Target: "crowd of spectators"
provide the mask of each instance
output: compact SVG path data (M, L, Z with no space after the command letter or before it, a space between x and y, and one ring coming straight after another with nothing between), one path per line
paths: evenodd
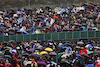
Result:
M63 41L57 42L50 40L46 42L47 41L43 41L37 40L39 41L33 40L30 42L16 42L12 40L8 41L10 42L1 42L0 49L0 67L57 67L57 63L58 65L58 67L94 67L93 64L95 64L95 67L100 67L100 56L98 52L97 53L93 53L93 47L95 48L95 52L99 50L100 48L100 43L99 41L95 41L91 40L91 41L86 40L74 41L75 42L67 41ZM86 66L89 65L91 66Z
M27 9L21 8L23 9L18 9L17 11L13 9L5 10L1 10L0 13L0 35L9 36L7 35L28 34L35 34L46 33L59 32L76 31L85 31L94 30L98 31L100 28L100 7L99 3L95 4L91 3L87 3L85 4L80 4L80 6L77 6L73 5L72 7L68 7L64 8L65 7L57 7L53 9L49 7L49 6L45 8L41 7L42 8Z

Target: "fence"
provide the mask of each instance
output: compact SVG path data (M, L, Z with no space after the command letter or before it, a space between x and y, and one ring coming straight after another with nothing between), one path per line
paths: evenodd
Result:
M31 35L33 34L25 35L14 35L4 36L0 36L0 42L12 40L14 40L18 42L25 41L38 40L46 41L47 40L61 40L74 39L82 39L86 38L84 39L91 38L99 38L100 36L100 31L87 31L85 32L79 31L75 32L70 32L56 33L49 33L41 34L37 34Z

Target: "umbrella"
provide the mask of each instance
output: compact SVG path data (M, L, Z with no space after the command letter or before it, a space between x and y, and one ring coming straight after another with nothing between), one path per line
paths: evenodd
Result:
M50 52L49 55L54 55L52 56L58 55L54 52Z
M15 41L14 40L10 40L7 42L11 43L15 43Z
M83 17L82 20L87 20L87 18Z
M35 52L34 54L40 55L39 52Z
M10 40L8 41L9 45L16 43L14 40Z
M0 56L4 55L3 54L0 50Z
M4 41L4 45L8 45L8 42Z
M29 61L25 63L25 65L32 64L32 61Z
M84 42L80 41L78 42L76 43L78 44L84 44Z
M93 64L89 64L84 67L98 67L93 65Z
M0 14L3 14L5 12L1 11L0 10Z
M94 16L90 15L86 17L89 19L93 19L93 17Z
M13 17L18 17L18 15L17 14L13 14Z
M75 55L78 57L81 55L77 54Z
M22 11L17 11L17 14L24 14L24 12Z
M8 51L10 50L6 50L4 54L5 55L11 55L9 56L13 55Z
M19 46L16 47L17 51L18 50L22 48Z
M54 50L50 48L46 48L45 50L51 52Z
M4 47L4 49L13 49L10 47Z
M30 54L29 57L42 57L40 55L34 54Z
M6 17L3 19L10 20L8 19L10 18Z
M38 64L42 65L46 65L46 63L44 62L38 61L37 64L40 65Z
M33 41L37 43L37 41L35 40Z
M61 60L60 65L65 64L70 64L70 62L66 61L62 61Z
M5 58L11 58L9 59L13 58L9 55L4 55Z
M45 51L42 51L40 54L40 55L47 54L49 54Z
M11 48L10 53L16 53L18 52L14 49L12 49Z
M51 40L46 41L49 43L52 42L53 43L55 41Z
M90 44L88 44L84 47L87 48L92 48L92 45Z
M39 40L36 42L40 43L43 41Z
M0 29L6 28L2 26L1 28L0 26Z
M14 29L20 31L20 29L18 28L16 28Z
M66 46L70 45L69 46L72 44L68 43L64 43L63 45Z
M69 54L65 54L61 56L61 58L65 57L65 59L68 55L68 57L73 54L69 53Z
M59 58L64 54L66 53L58 53L58 58Z
M26 53L21 54L24 56L28 56L30 54Z
M80 52L80 55L84 55L88 53L87 52L85 49L81 49L83 50L80 50L79 54Z
M67 47L62 46L62 47L59 48L65 49L69 48Z
M87 54L90 54L94 52L92 51L87 50Z
M27 50L33 52L35 51L32 49Z
M98 31L98 28L97 27L93 27L92 30Z
M40 47L36 47L38 48L35 48L35 50L42 50L44 48Z
M5 58L0 58L0 62L1 61L5 62Z

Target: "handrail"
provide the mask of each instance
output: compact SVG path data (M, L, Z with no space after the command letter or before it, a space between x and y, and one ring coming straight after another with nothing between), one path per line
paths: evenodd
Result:
M54 33L49 33L39 34L35 34L31 35L33 34L25 35L14 35L4 36L0 36L0 42L12 40L15 40L17 42L25 41L38 40L46 41L49 40L60 40L73 39L82 39L86 38L84 39L93 38L99 38L100 36L100 31L88 31L82 32L84 31L77 31L73 32L66 32L60 33L62 32Z

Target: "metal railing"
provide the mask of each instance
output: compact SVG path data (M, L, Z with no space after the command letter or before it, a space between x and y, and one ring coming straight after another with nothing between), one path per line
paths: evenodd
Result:
M38 40L46 41L49 40L61 40L74 39L82 39L95 38L99 38L100 36L100 31L87 31L83 32L81 31L78 31L74 32L70 32L56 33L49 33L41 34L37 34L31 35L33 34L25 35L14 35L4 36L0 36L0 42L12 40L14 40L18 42L25 41Z

